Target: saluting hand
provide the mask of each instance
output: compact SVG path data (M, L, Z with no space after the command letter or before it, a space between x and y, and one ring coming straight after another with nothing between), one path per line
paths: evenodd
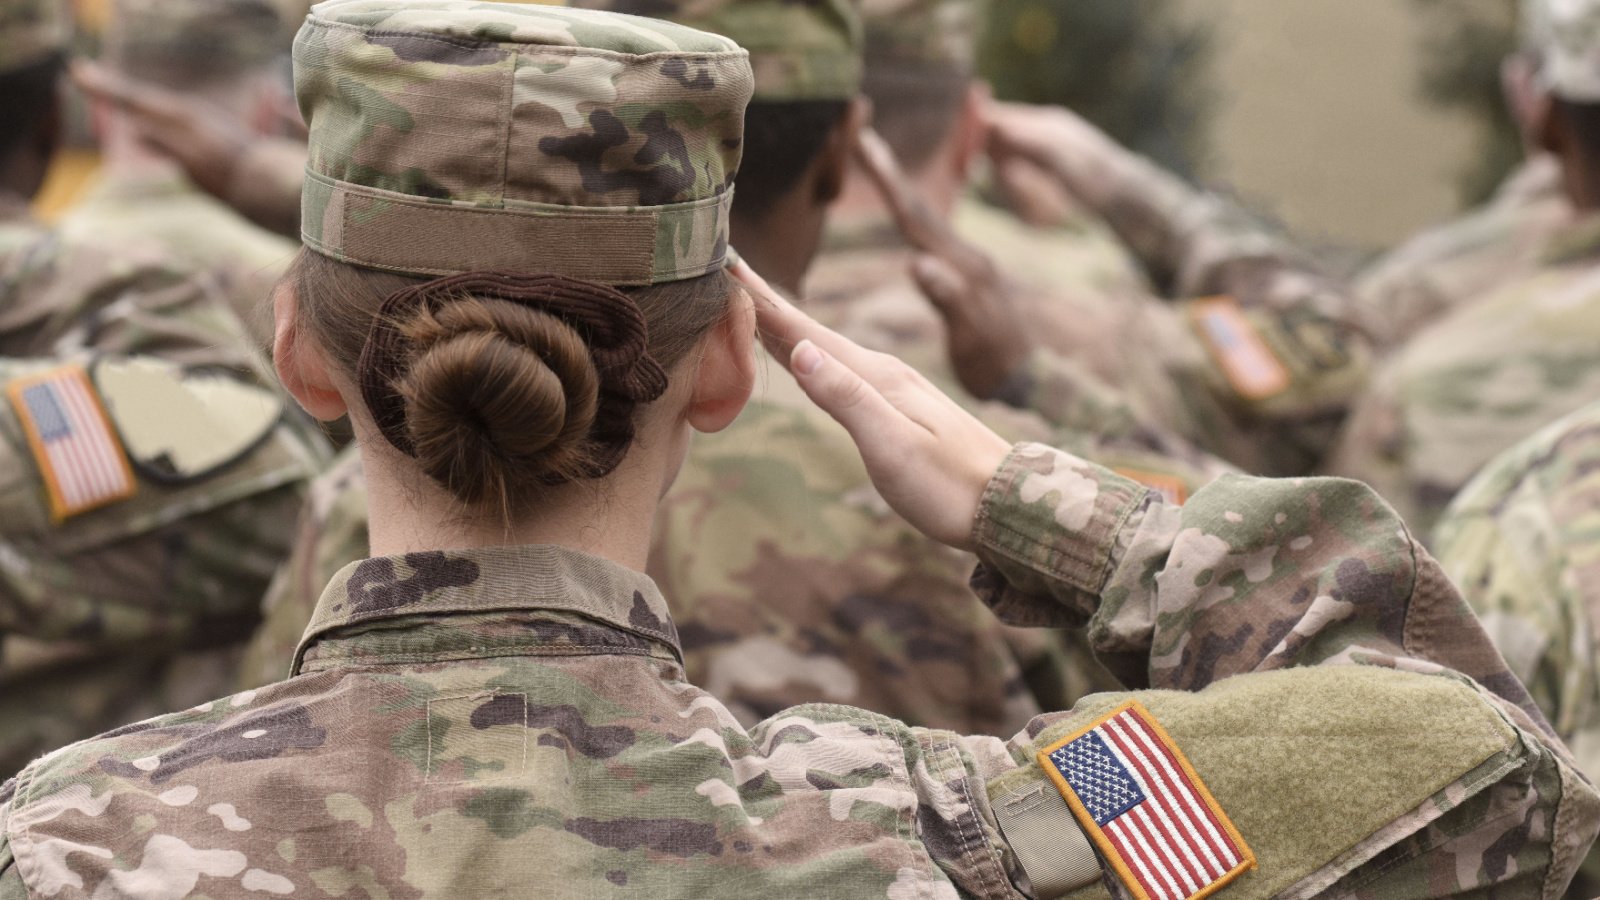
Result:
M818 323L778 295L742 260L731 271L753 292L761 338L770 353L785 365L809 398L848 430L876 488L893 509L930 538L960 549L973 550L972 531L984 489L1011 449L1009 444L898 358L866 349Z
M947 223L934 213L901 171L889 147L873 130L863 129L857 147L858 160L879 191L906 240L918 251L912 270L913 277L946 323L949 357L962 386L979 399L995 398L1036 346L1015 290L988 254L959 237Z
M178 163L198 186L218 197L225 197L234 177L234 168L255 138L251 131L232 115L162 87L108 71L95 63L80 61L74 63L71 71L74 82L91 98L117 107L131 117L141 141L151 148Z

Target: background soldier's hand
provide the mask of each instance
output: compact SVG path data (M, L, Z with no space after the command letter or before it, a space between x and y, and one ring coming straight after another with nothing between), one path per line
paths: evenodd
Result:
M971 533L984 489L1009 452L1009 444L896 357L863 348L818 323L779 296L742 260L732 271L753 293L762 340L773 356L785 365L808 396L849 431L880 494L902 517L931 538L960 549L972 549Z
M914 279L945 321L949 354L956 373L963 386L976 397L987 400L997 395L1031 353L1035 344L1012 286L987 254L960 238L928 205L904 176L886 143L873 131L864 129L858 145L857 158L876 185L906 240L918 251L912 267Z
M999 173L1013 166L1034 166L1050 174L1068 195L1095 207L1107 201L1118 180L1119 163L1129 157L1131 153L1093 125L1065 108L1015 103L991 103L985 108L987 129L987 150Z
M129 114L136 125L140 139L153 149L177 162L197 185L216 196L226 198L235 176L235 167L255 138L247 126L227 113L164 88L111 72L96 64L82 61L73 64L72 75L77 85L93 99L117 106Z

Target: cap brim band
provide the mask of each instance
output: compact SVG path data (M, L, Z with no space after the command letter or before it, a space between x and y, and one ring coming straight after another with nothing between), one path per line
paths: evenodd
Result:
M338 182L308 171L302 199L302 238L307 248L337 260L365 267L426 275L445 275L496 270L557 274L618 286L642 285L691 279L723 267L733 189L705 200L654 207L573 207L508 200L502 207L436 201Z

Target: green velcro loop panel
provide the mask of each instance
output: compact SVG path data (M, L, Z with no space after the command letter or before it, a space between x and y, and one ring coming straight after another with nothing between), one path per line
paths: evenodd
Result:
M1452 678L1405 673L1374 667L1348 665L1291 669L1223 680L1200 692L1146 691L1136 695L1173 739L1254 852L1260 865L1227 886L1218 896L1230 900L1272 897L1339 860L1346 852L1496 756L1520 753L1521 740L1505 720L1470 687ZM1028 753L1068 736L1130 698L1126 693L1092 695L1079 702L1070 716L1040 733ZM1032 759L1029 764L989 783L991 804L1025 790L1030 783L1050 784ZM1079 833L1078 825L1063 803L1060 829ZM1069 894L1073 897L1104 896L1102 886L1091 885ZM1466 786L1469 795L1484 786Z
M508 200L499 206L435 202L409 195L349 184L308 171L302 197L302 239L308 248L342 262L376 269L439 276L497 270L556 274L619 286L637 286L697 278L724 267L732 189L705 200L654 207L575 207Z

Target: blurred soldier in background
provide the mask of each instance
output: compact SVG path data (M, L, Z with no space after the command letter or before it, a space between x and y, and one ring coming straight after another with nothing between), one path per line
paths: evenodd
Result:
M1441 562L1483 621L1487 632L1571 749L1581 769L1592 778L1600 777L1600 572L1600 406L1592 402L1496 457L1459 493L1439 523L1434 540ZM1551 51L1539 61L1537 76L1555 97L1554 117L1593 118L1600 107L1600 41L1591 37L1600 26L1600 4L1585 2L1562 7L1540 3L1535 6L1555 16L1548 22L1558 29ZM1592 851L1572 888L1572 897L1593 897L1600 891L1600 855ZM1600 290L1594 287L1543 301L1581 304ZM1550 123L1557 137L1565 128Z
M1494 455L1600 396L1600 111L1600 3L1533 0L1534 31L1544 34L1536 79L1543 91L1530 112L1531 131L1560 164L1562 190L1577 214L1551 235L1530 271L1478 296L1420 332L1386 362L1354 406L1346 430L1326 464L1327 471L1365 480L1379 490L1420 530L1431 529L1451 497Z
M288 523L321 456L317 441L282 423L283 405L276 392L263 389L243 329L207 282L142 249L89 243L51 232L28 218L26 201L37 190L57 140L61 117L59 82L68 31L55 0L0 0L0 379L5 396L0 405L0 675L0 773L11 774L37 754L121 723L181 706L213 691L232 664L209 651L247 636L259 612L229 599L264 583L286 550ZM123 354L147 354L164 358L125 361Z
M1520 46L1499 60L1495 114L1512 123L1517 164L1485 203L1464 216L1417 235L1365 269L1355 281L1363 319L1388 347L1398 346L1437 319L1503 283L1524 276L1537 267L1552 235L1572 221L1576 212L1561 186L1561 163L1542 146L1538 132L1547 98L1538 78L1540 54L1550 40L1540 2L1521 2ZM1454 26L1432 51L1436 61L1426 82L1430 96L1457 101L1454 105L1482 104L1461 84L1467 74L1482 69L1490 40L1482 23L1474 27L1469 16L1463 22L1456 5L1432 0L1417 0L1420 8ZM1486 127L1486 143L1497 148L1504 142L1498 128Z
M1592 778L1600 774L1600 586L1600 404L1591 404L1495 458L1463 489L1442 518L1433 542L1445 571L1462 590L1514 674L1526 684L1534 698L1571 749L1580 769ZM1569 895L1588 899L1600 893L1600 855L1591 851Z
M121 246L150 239L177 260L224 277L235 308L262 347L267 343L266 299L297 246L292 241L261 229L195 185L168 157L148 147L125 112L109 103L95 103L96 120L104 161L99 179L59 225L67 233ZM232 119L263 138L281 133L288 103L279 66L288 47L273 38L284 30L274 3L262 0L113 0L111 19L104 34L102 57L110 72L174 89L208 114Z

